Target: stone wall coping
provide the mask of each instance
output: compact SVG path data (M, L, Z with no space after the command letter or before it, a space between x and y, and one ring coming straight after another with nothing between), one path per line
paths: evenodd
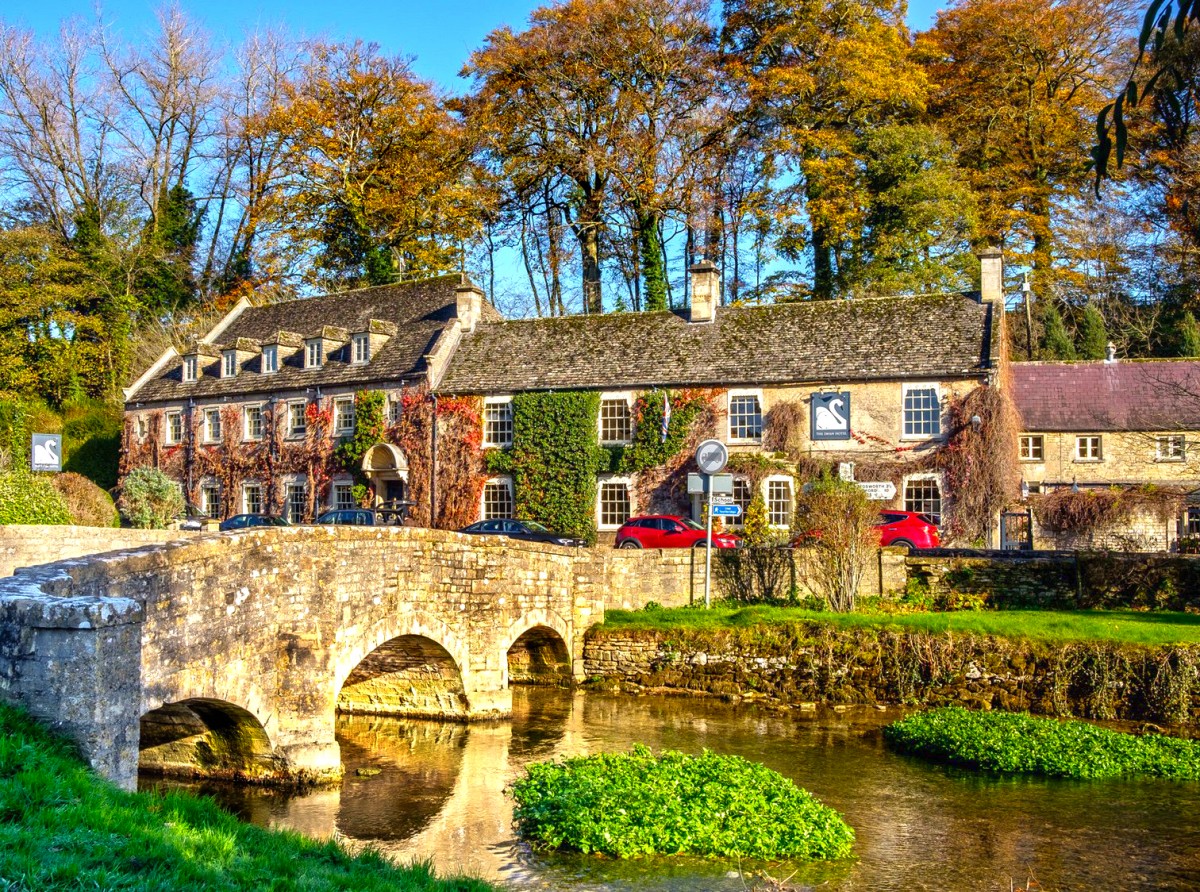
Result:
M48 629L95 629L141 622L143 618L143 607L137 600L121 597L63 596L57 593L71 584L71 577L62 567L52 565L29 570L22 570L12 577L0 579L0 613L9 621L16 621L28 627Z

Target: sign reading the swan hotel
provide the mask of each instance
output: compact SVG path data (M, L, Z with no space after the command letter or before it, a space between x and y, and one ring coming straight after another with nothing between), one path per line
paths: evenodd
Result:
M811 394L810 406L811 428L811 439L815 441L830 440L845 440L851 438L850 417L850 392L820 392Z
M31 471L59 472L62 468L62 437L58 434L32 434Z

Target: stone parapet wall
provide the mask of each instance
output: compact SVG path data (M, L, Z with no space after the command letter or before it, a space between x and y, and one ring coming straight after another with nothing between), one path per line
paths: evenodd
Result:
M195 534L177 531L57 525L1 525L0 530L0 577L11 576L16 569L41 565L94 554L126 550L178 540Z

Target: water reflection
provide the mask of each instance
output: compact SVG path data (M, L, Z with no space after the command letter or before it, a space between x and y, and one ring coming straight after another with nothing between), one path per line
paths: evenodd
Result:
M844 814L857 832L856 861L830 865L775 865L768 868L773 876L792 876L792 883L835 890L1008 890L1034 876L1045 890L1156 889L1200 892L1200 784L1162 781L1077 782L987 777L933 766L888 752L878 729L899 714L865 709L814 714L784 713L683 698L637 698L542 689L516 689L512 723L466 725L373 717L344 717L338 728L347 776L340 789L290 797L261 790L205 787L246 820L374 846L403 861L430 857L441 870L472 873L523 888L593 890L746 890L735 863L686 859L621 863L584 857L533 854L514 837L505 789L529 761L629 748L633 743L692 752L707 748L760 761L790 777Z

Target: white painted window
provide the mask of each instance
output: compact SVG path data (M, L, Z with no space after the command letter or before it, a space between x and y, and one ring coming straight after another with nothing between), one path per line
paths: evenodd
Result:
M352 481L347 479L333 481L331 488L330 505L332 509L341 510L349 510L357 507L353 499Z
M167 445L180 443L183 438L183 431L182 412L166 412L164 419L164 438Z
M222 434L221 409L211 408L204 411L204 441L210 443L218 442L221 438Z
M480 520L486 520L500 518L512 518L514 513L514 502L512 478L508 476L491 478L485 482L481 498Z
M274 373L278 371L278 345L267 345L262 348L261 371L265 374Z
M1186 454L1186 445L1185 436L1181 434L1170 434L1155 436L1156 460L1161 461L1173 461L1180 462L1185 460Z
M238 367L237 354L235 350L227 350L223 354L222 376L226 378L236 377L238 373Z
M334 401L334 423L335 433L339 435L348 435L353 433L355 428L355 404L353 398L341 398Z
M1041 435L1021 435L1019 439L1019 457L1021 461L1036 462L1040 462L1044 461L1044 437Z
M194 355L189 355L184 357L182 365L182 380L185 382L192 382L196 381L198 377L199 361L198 356Z
M288 436L293 438L302 437L307 433L307 428L306 403L302 402L294 402L288 404Z
M927 515L933 519L935 523L940 523L941 515L941 497L939 481L936 476L928 475L910 477L904 483L904 510Z
M306 341L305 367L309 369L322 367L323 362L323 342L319 339Z
M741 509L741 514L736 517L725 517L725 522L733 526L743 526L749 505L753 498L753 485L748 477L733 477L733 500Z
M147 421L145 416L137 416L137 434L138 438L143 440L146 438L148 431Z
M353 363L358 364L363 364L368 363L371 357L370 346L370 339L368 334L357 334L352 337Z
M631 442L633 437L633 421L630 396L626 394L603 394L601 400L599 414L599 441L604 444L626 444Z
M760 442L762 438L763 420L761 395L757 392L731 391L729 395L728 411L729 427L729 441Z
M484 429L483 434L483 447L498 447L502 448L511 446L513 441L513 419L511 398L503 397L485 399L483 414Z
M400 422L402 415L402 401L399 395L392 395L388 401L388 423L393 425Z
M243 410L244 424L244 438L249 441L261 440L264 434L264 419L262 406L245 406Z
M262 513L263 509L262 486L258 483L244 483L242 489L242 509L243 513L250 513L257 514Z
M608 478L599 480L597 503L597 520L600 529L616 529L628 520L631 514L630 483L626 478Z
M791 477L773 476L767 478L765 482L765 498L769 524L776 527L789 527L793 521L794 509L793 480Z
M201 485L200 495L201 497L201 509L204 514L211 518L215 519L220 517L220 493L219 486L214 482L206 482Z
M285 485L285 511L286 519L292 523L302 523L307 516L308 508L307 487L306 482L290 482Z
M1102 461L1102 439L1100 435L1085 435L1076 437L1076 450L1075 457L1077 461Z
M904 384L903 389L903 439L920 439L939 436L941 432L941 407L937 384Z

